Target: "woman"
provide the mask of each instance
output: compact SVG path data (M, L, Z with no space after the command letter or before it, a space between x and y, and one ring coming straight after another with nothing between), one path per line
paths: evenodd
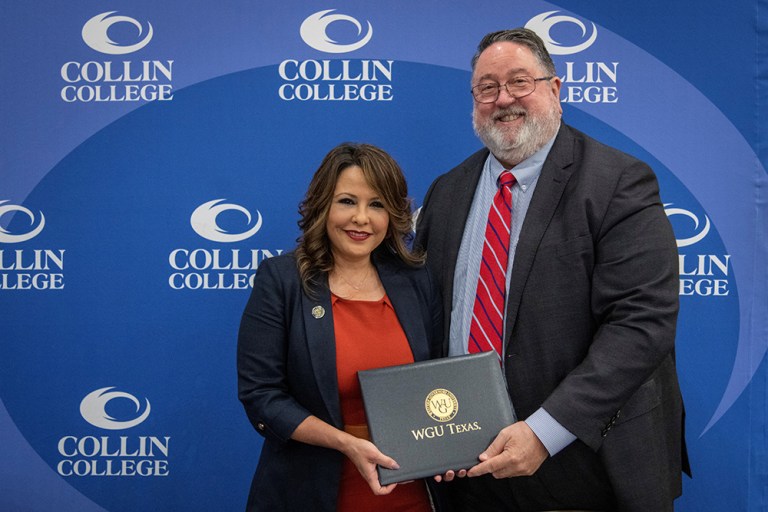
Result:
M265 439L249 497L247 511L276 510L350 511L379 510L427 511L432 509L424 481L379 486L375 465L396 469L398 463L380 451L369 441L357 375L358 370L401 364L437 357L442 339L442 314L436 284L422 265L422 258L409 252L404 241L411 231L411 212L405 179L398 165L387 153L371 145L342 144L327 154L311 182L300 208L302 235L294 252L269 259L261 263L241 322L238 345L239 397L253 426Z

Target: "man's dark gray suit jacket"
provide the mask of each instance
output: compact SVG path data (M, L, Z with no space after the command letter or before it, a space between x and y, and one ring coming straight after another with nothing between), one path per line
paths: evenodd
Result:
M681 495L681 465L688 470L683 437L684 412L675 367L674 344L678 306L678 256L675 239L661 203L656 177L646 164L563 124L544 164L517 245L506 311L504 366L510 395L519 418L524 419L541 406L579 439L543 464L537 474L554 495L566 485L577 485L583 466L580 461L587 449L598 454L622 510L667 511L673 498ZM441 286L448 334L455 265L466 219L488 151L483 149L431 184L419 216L415 246L427 250L427 263Z

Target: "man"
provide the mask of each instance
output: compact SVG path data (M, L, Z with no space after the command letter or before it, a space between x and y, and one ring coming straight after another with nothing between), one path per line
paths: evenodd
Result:
M448 485L458 510L497 511L575 509L655 512L673 510L672 501L681 494L681 469L688 471L683 435L683 406L675 369L674 342L678 304L678 262L675 239L661 204L655 175L642 161L603 145L561 122L560 80L540 37L525 28L487 34L472 61L473 126L486 147L431 184L419 216L415 246L427 250L427 263L441 284L449 338L446 349L450 356L497 348L518 421L502 430L477 464ZM486 251L502 266L500 297L493 299L493 277ZM494 252L492 237L502 240L502 256ZM515 179L498 183L508 169Z

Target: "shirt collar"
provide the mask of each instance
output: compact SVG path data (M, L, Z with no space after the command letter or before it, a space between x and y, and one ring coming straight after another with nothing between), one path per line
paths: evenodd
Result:
M540 174L544 163L552 147L557 136L557 132L541 149L511 169L512 173L515 177L517 183L525 190L536 181ZM488 162L488 170L496 183L499 176L505 169L493 154L490 154Z

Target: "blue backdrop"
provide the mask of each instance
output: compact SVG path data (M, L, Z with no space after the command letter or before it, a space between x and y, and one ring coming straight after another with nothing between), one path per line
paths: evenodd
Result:
M687 414L687 436L694 473L676 507L683 511L768 511L768 385L765 358L768 341L768 271L766 150L766 0L687 2L538 1L412 2L293 1L282 6L234 0L218 6L202 1L87 1L73 5L59 2L5 3L0 7L0 405L0 509L33 511L242 510L261 444L236 399L235 350L238 323L258 262L294 247L298 203L323 154L341 141L371 142L391 152L404 167L417 207L432 180L481 146L470 128L469 59L478 40L488 31L527 25L548 42L563 84L564 118L569 124L651 163L679 243L681 311L676 351Z

